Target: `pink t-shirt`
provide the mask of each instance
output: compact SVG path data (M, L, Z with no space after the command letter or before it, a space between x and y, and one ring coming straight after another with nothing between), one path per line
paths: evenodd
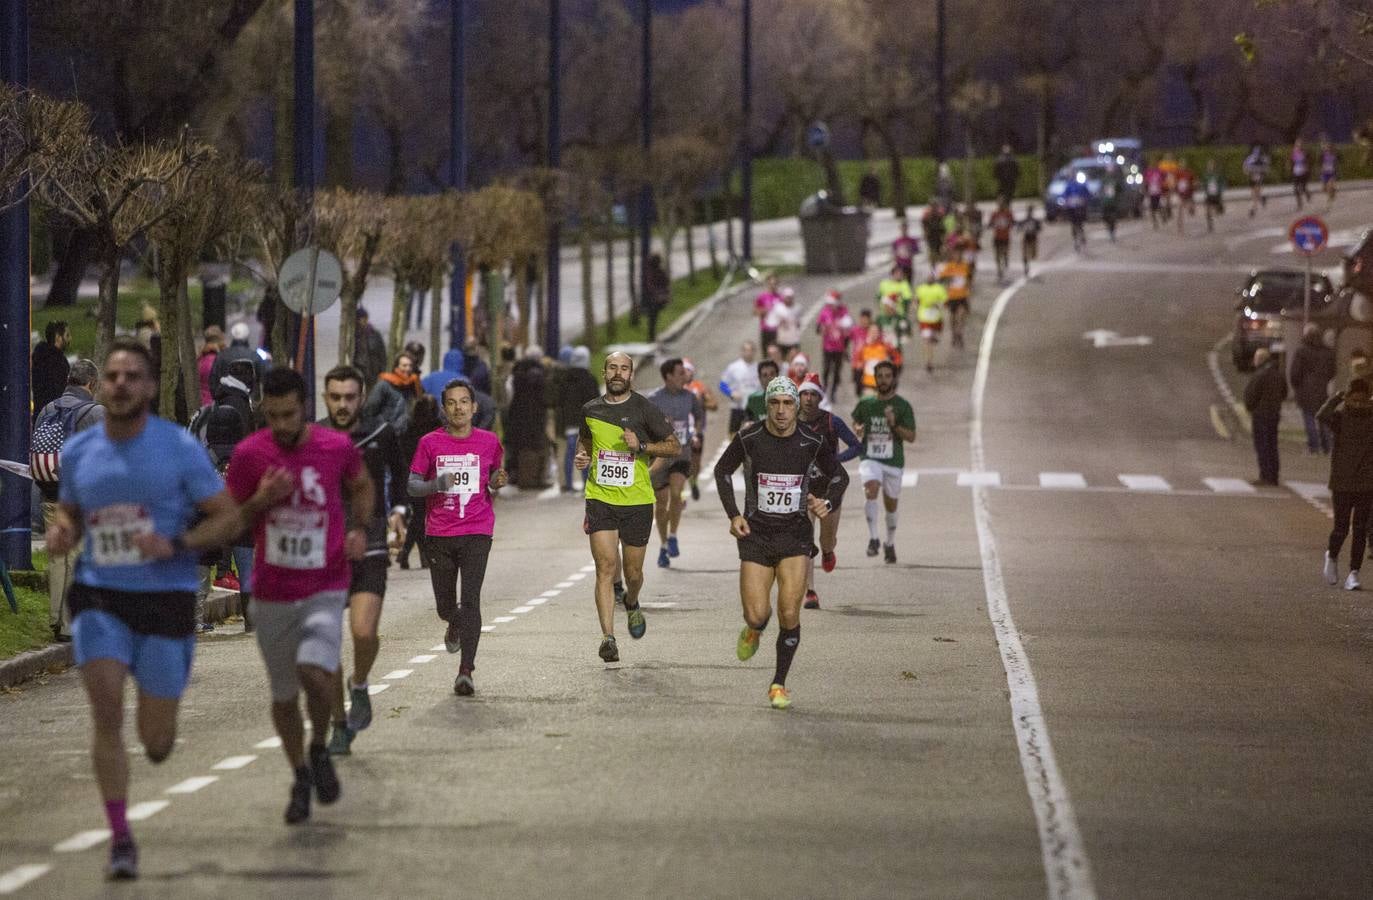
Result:
M765 290L756 297L754 305L755 314L760 315L766 314L776 304L782 300L778 294Z
M442 473L455 473L455 485L447 492L436 492L426 497L426 535L446 537L493 534L495 520L494 509L487 489L491 474L503 466L503 449L497 436L491 431L474 428L467 438L458 438L439 428L420 438L410 470L426 480L432 480Z
M826 352L841 352L846 348L848 341L848 333L854 323L845 305L840 304L825 304L817 316L817 326L822 338L822 349Z
M352 568L345 551L346 520L343 485L363 472L363 458L346 433L311 424L301 445L290 449L281 448L273 439L270 429L259 430L241 441L234 450L226 474L226 485L239 503L253 496L265 471L277 466L289 470L296 488L291 497L262 514L254 525L253 595L263 602L293 602L323 591L348 590Z
M897 237L892 244L892 252L894 259L903 264L909 265L919 251L918 241L912 236Z

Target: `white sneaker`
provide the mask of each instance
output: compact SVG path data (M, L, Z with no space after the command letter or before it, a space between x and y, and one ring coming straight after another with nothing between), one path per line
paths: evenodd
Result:
M1323 575L1326 583L1332 586L1338 584L1338 569L1336 560L1327 550L1324 557Z
M1348 574L1344 582L1344 589L1351 591L1361 589L1361 585L1358 570L1351 570Z

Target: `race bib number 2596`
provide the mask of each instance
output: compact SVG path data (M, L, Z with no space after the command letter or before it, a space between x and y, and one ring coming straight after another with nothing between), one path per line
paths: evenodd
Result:
M632 487L634 483L635 454L625 451L600 450L597 459L596 482L601 485L615 487Z

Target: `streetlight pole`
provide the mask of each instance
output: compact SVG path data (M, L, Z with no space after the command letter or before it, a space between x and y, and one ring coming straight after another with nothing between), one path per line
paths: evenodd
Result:
M0 459L26 465L29 457L29 427L31 420L29 350L30 312L29 275L30 271L28 206L27 201L15 204L0 214L0 424ZM31 480L0 468L0 557L8 568L31 569ZM28 35L27 0L0 0L0 81L18 88L28 87ZM22 183L17 190L24 191L27 185Z
M641 148L646 166L651 147L652 135L652 0L642 0L641 7L641 92L640 96ZM647 276L651 239L651 188L645 183L640 190L638 218L640 231L639 238L639 302L642 306L648 302L648 280Z
M741 148L741 247L743 260L746 264L752 260L752 197L753 183L751 138L752 76L751 0L742 0L742 73L742 119L740 140Z
M560 0L549 0L549 58L548 165L552 170L560 166L560 104L561 32ZM547 296L544 346L547 355L556 359L561 341L560 307L561 241L560 223L551 218L549 224L547 255Z
M315 155L314 28L314 0L294 0L294 45L293 49L294 79L293 104L293 184L307 199L307 206L312 204L312 196L316 183ZM307 388L306 413L309 420L314 419L315 375L314 316L292 315L298 336L292 346L299 349L294 368L302 374ZM313 217L312 207L308 215Z
M948 131L948 114L946 72L946 45L947 27L946 0L936 0L936 53L935 60L936 100L936 122L934 155L937 162L943 162L945 158L945 148Z
M450 0L450 151L448 177L449 187L459 192L467 189L467 159L465 105L465 48L466 0ZM451 248L450 315L450 348L463 349L466 339L466 267L464 253L460 244L454 243ZM442 364L438 348L433 348L437 372Z

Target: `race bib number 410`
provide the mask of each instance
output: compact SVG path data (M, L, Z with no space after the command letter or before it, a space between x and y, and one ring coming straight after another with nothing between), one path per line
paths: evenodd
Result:
M154 533L154 526L149 512L140 504L115 504L98 509L88 514L86 526L91 538L92 559L96 566L112 566L135 565L144 561L142 554L133 541L138 535Z
M800 512L802 508L801 499L802 475L758 473L757 480L758 507L760 511L775 514L786 514Z
M271 511L266 526L266 560L268 564L284 568L299 570L324 570L327 535L327 514L324 510L283 507Z
M624 451L599 450L597 459L596 482L602 486L617 487L632 487L634 483L634 454Z

